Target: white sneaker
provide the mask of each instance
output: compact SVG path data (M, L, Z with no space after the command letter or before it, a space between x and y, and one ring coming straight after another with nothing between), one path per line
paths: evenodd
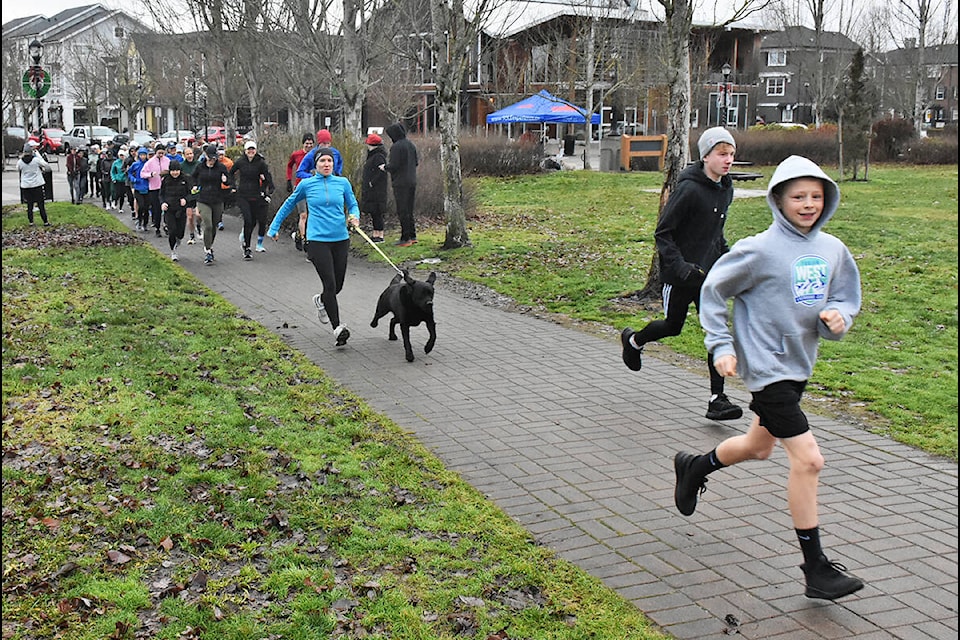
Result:
M266 250L263 245L264 244L258 243L256 246L256 251L259 252L266 252Z
M329 318L321 299L321 294L315 294L313 297L313 301L317 309L318 315L318 319L321 323L325 324L329 324Z
M174 261L178 261L179 259L177 254L174 250L174 252L171 252L171 260Z
M334 346L344 346L349 338L350 334L349 329L345 325L341 324L335 329L334 333L336 341Z

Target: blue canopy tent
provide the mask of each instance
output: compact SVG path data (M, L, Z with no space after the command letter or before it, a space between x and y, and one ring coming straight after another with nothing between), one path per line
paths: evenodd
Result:
M544 90L521 101L486 116L486 124L539 123L561 123L582 124L586 123L585 110L551 94ZM595 113L591 117L591 123L595 125L600 124L600 115Z

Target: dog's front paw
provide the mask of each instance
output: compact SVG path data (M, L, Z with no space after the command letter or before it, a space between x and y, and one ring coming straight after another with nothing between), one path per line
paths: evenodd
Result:
M392 334L388 336L388 340L393 341L397 341L398 339L398 337L394 334Z
M411 350L411 352L406 352L405 357L407 362L413 362L415 359L414 355Z
M370 324L370 327L375 328L378 326L378 319L374 319Z

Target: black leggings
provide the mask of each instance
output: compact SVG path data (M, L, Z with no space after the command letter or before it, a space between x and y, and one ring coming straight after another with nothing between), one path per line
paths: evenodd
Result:
M321 280L323 287L321 298L330 321L331 325L334 329L340 325L339 309L336 296L342 289L344 282L349 252L350 242L349 238L338 242L308 242L305 247L309 260L313 263L317 273Z
M173 251L183 238L185 233L186 225L186 212L185 208L179 207L169 207L165 213L164 211L165 220L168 230L168 237L170 249Z
M689 307L692 302L699 313L700 303L700 286L688 287L666 284L663 288L663 297L665 305L665 319L651 322L634 335L634 340L639 346L666 337L676 336L680 334L685 324ZM713 355L708 353L707 363L710 377L711 394L718 394L724 392L724 378L714 369Z
M267 227L267 205L266 201L259 197L252 199L242 197L238 197L236 202L242 213L243 217L243 248L250 248L254 226L258 226L258 238L262 238L265 235Z

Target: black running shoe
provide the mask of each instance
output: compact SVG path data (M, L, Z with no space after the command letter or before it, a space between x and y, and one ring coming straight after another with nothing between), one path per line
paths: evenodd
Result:
M715 399L710 401L708 405L708 410L705 417L709 419L718 421L738 419L742 417L743 412L741 408L731 402L724 393L719 393Z
M344 325L339 325L335 331L335 335L336 341L335 346L339 347L345 345L350 336L350 332L348 328Z
M691 468L698 455L684 452L678 452L674 459L676 477L675 498L675 505L682 515L689 516L693 514L696 508L699 495L706 491L705 486L707 479L703 477L697 478L692 473Z
M809 598L835 600L858 591L863 588L864 584L860 579L842 573L848 569L841 564L830 561L822 554L819 559L808 567L806 563L800 566L806 577L806 585L805 596Z
M622 359L627 368L633 371L640 371L642 367L642 348L638 349L631 344L630 339L635 333L629 326L621 331L622 353Z

